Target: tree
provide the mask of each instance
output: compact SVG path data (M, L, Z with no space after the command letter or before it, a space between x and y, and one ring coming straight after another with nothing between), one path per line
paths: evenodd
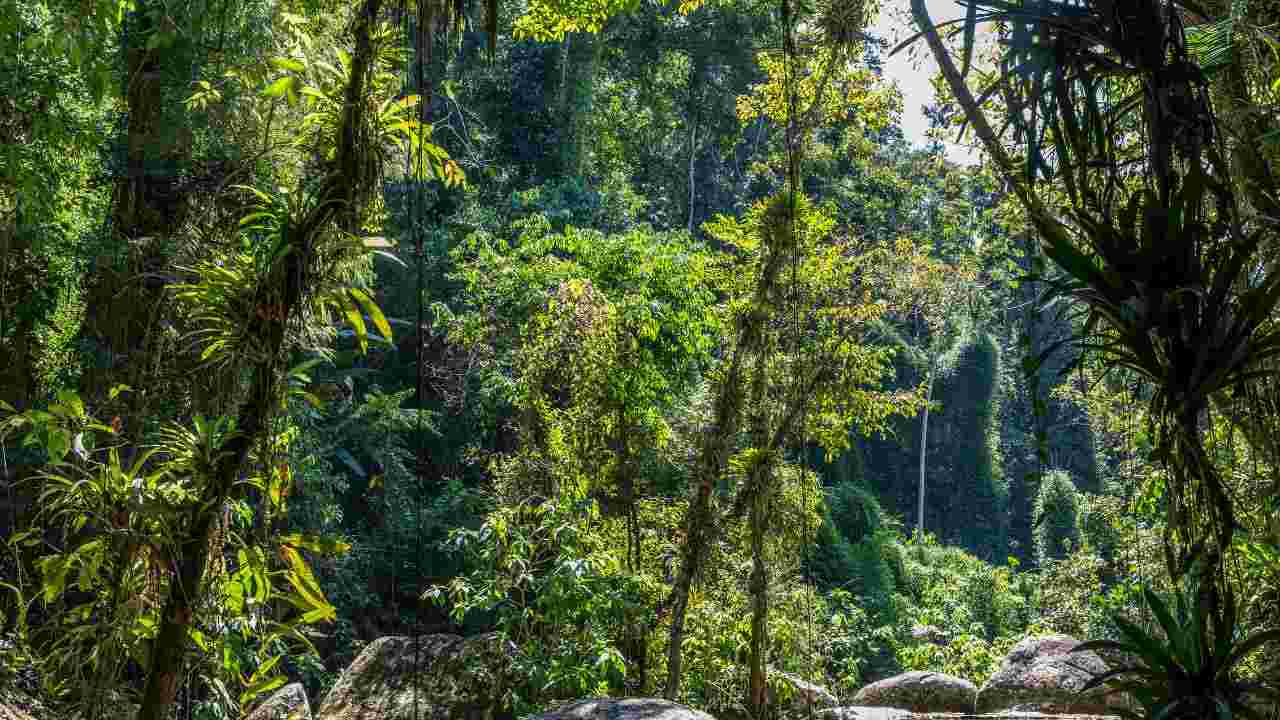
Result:
M768 204L759 203L741 220L722 217L704 227L715 239L744 253L731 306L736 314L736 344L726 351L724 365L717 369L712 409L716 421L701 433L694 498L687 513L682 565L668 601L673 612L668 651L667 697L678 693L683 614L691 584L721 519L712 502L715 484L727 473L739 481L727 518L749 513L754 570L750 582L753 601L751 672L751 702L763 704L768 575L763 553L771 501L786 451L806 439L834 452L846 448L853 428L863 433L881 432L889 415L913 412L920 398L914 393L881 390L891 351L866 344L872 322L883 310L874 291L880 281L876 268L893 266L884 254L869 251L854 240L831 238L832 219L800 197L793 221L786 196L776 196ZM746 431L747 445L734 448L739 427ZM801 309L808 322L796 324L790 316Z
M124 467L114 450L105 464L88 459L94 472L114 482L137 477L146 487L171 474L191 482L181 493L160 494L156 507L134 519L142 530L161 534L166 562L151 561L166 578L159 612L150 620L155 632L148 653L140 658L147 672L139 719L160 720L175 700L189 641L205 595L211 560L224 550L212 535L229 501L242 499L249 484L269 495L288 482L287 473L271 461L274 410L287 393L285 359L295 345L333 338L332 317L337 311L353 326L361 345L368 346L365 315L384 338L391 335L386 321L366 291L353 282L369 256L357 233L373 219L369 203L380 185L387 144L423 147L418 123L404 117L411 104L386 102L394 77L388 71L397 53L379 27L380 0L369 0L359 7L352 27L355 49L342 66L340 83L323 87L304 86L297 76L286 75L266 88L267 97L288 95L294 102L305 88L313 110L305 124L318 130L304 136L304 150L317 159L318 184L299 180L291 197L275 197L254 188L241 188L258 202L239 224L247 252L220 252L188 269L190 281L177 286L177 300L188 308L196 330L191 334L201 361L215 370L237 365L250 377L247 396L233 415L206 423L197 417L194 432L181 427L168 429L167 459L159 471L143 475L148 453ZM308 623L333 616L295 547L315 547L299 540L280 552L299 595L291 597ZM75 518L80 484L55 465L47 477L64 485L52 510L77 532L86 518ZM99 540L90 540L66 555L52 556L44 562L46 594L56 596L71 561ZM118 529L129 529L128 497L103 493ZM76 396L66 395L56 416L83 425L86 407ZM266 580L265 556L260 547L241 558L242 569ZM45 433L58 443L48 446L55 462L70 448L71 430ZM449 166L438 160L418 168L419 180L429 173L450 182ZM18 418L26 424L49 424L50 413L29 413ZM265 477L243 477L254 465L266 465ZM126 572L135 558L126 550L120 568ZM258 670L267 673L274 660ZM296 72L296 62L283 65Z
M1211 581L1201 584L1217 637L1231 633L1235 600L1221 563L1236 531L1235 503L1206 455L1200 427L1212 397L1246 387L1269 373L1265 365L1280 347L1271 319L1280 298L1280 274L1265 257L1274 233L1263 217L1277 213L1276 180L1269 161L1251 150L1268 137L1269 123L1257 114L1221 137L1215 130L1213 104L1200 79L1217 67L1226 69L1223 93L1239 104L1250 105L1249 90L1232 67L1233 35L1217 35L1210 17L1194 35L1184 25L1199 14L1183 5L1138 4L1132 12L1117 14L1099 5L1049 6L1024 15L1023 10L974 4L967 18L964 71L957 69L920 0L915 0L912 12L964 114L1020 201L1046 253L1064 273L1051 286L1055 293L1079 302L1087 316L1080 339L1115 366L1129 367L1154 386L1149 418L1169 475L1164 489L1168 505L1166 564L1171 576L1181 577L1199 560ZM991 10L983 19L1009 20L1016 34L1006 53L1008 71L999 78L1014 122L1028 143L1021 175L965 82L979 7ZM1067 203L1066 218L1053 211L1031 185L1038 175L1059 176ZM1108 120L1099 112L1096 97L1104 78L1129 77L1127 103L1118 84L1108 85L1121 110ZM1058 155L1054 166L1046 163L1039 147L1047 131ZM1027 121L1021 111L1032 103L1044 110ZM1215 21L1234 23L1240 16L1233 14ZM1143 168L1134 180L1127 165Z
M1064 471L1056 470L1047 473L1042 482L1034 504L1035 552L1037 562L1043 567L1051 560L1063 560L1079 543L1078 512L1078 493L1070 477Z

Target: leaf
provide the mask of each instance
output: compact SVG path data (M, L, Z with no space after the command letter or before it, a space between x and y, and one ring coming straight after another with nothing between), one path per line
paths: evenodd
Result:
M57 402L67 408L71 417L78 418L84 418L86 413L84 404L80 397L74 390L65 389L59 391L56 395Z
M346 553L351 549L351 545L335 536L327 535L313 535L298 533L283 535L279 540L282 544L326 555L341 555Z
M296 82L296 78L292 76L283 76L272 82L263 89L260 94L265 97L281 97L290 92L291 88Z
M1258 633L1246 639L1232 652L1224 665L1223 670L1229 670L1252 653L1266 644L1272 642L1280 644L1280 630L1271 630Z
M282 655L275 655L264 662L255 670L250 678L250 682L255 682L267 676L274 668L284 656Z
M368 354L368 332L362 316L357 307L351 303L339 301L339 305L347 321L351 326L357 338L362 354Z
M285 684L287 677L283 675L278 675L274 677L258 681L249 685L246 689L239 697L240 705L243 707L255 697L274 690Z
M330 607L323 594L308 565L296 549L288 546L282 546L281 553L290 567L286 576L288 580L310 609L322 609Z
M51 430L48 435L48 440L46 445L46 449L52 461L57 462L64 460L71 447L71 437L67 432L59 430Z
M314 358L298 364L289 370L287 374L288 377L293 377L304 373L311 368L327 361L325 358Z
M391 253L380 250L373 250L371 254L381 256L407 269L408 265L402 259Z
M352 287L348 291L365 310L380 335L388 341L391 345L392 331L385 317L375 301L362 289Z
M296 72L305 72L305 65L301 62L292 58L282 57L275 57L268 60L270 64L280 70Z

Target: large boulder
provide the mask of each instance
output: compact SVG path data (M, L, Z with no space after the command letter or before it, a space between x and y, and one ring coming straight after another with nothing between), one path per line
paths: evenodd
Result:
M977 696L977 713L991 713L1009 710L1049 713L1107 715L1123 703L1122 696L1107 693L1103 688L1095 688L1084 694L1080 692L1093 675L1107 671L1107 664L1092 651L1070 652L1080 642L1066 634L1025 638L1014 646L1004 659L1000 668L983 686Z
M713 720L713 716L664 699L646 698L623 698L601 697L576 701L550 712L534 716L534 720Z
M974 713L979 688L967 680L942 673L922 671L911 671L870 684L861 689L854 698L854 704L861 706L879 706L897 708L919 713L933 712Z
M818 720L908 720L913 716L910 712L896 708L886 707L847 706L824 710L817 714Z
M314 720L304 686L296 682L281 687L248 715L247 720Z
M510 642L503 642L493 633L466 639L450 634L420 635L416 649L414 638L403 636L382 637L368 645L339 678L314 714L315 720L415 720L415 696L417 717L454 720L480 720L490 718L503 706L503 696L511 686L510 670L516 649ZM419 672L415 688L414 676L415 662Z

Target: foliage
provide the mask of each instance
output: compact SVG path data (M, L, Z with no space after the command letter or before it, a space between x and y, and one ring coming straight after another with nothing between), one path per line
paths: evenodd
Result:
M1269 361L1278 347L1272 321L1280 279L1264 250L1274 239L1271 224L1258 220L1276 207L1272 161L1255 153L1256 143L1272 136L1268 112L1260 112L1238 65L1227 60L1250 34L1232 32L1243 15L1241 3L1228 3L1213 16L1190 6L1118 14L1107 4L1028 6L974 3L967 17L964 70L957 70L921 0L912 1L913 13L954 95L1026 211L1046 254L1062 272L1049 280L1049 295L1074 302L1081 329L1070 341L1101 354L1108 367L1125 367L1152 385L1148 423L1168 475L1160 491L1167 505L1166 562L1169 574L1179 578L1197 561L1207 561L1214 575L1209 606L1219 632L1229 632L1226 614L1235 603L1234 591L1221 562L1231 546L1237 523L1233 498L1207 454L1199 425L1212 397L1247 389L1273 372ZM1010 32L999 77L976 100L965 82L979 13L983 20L1008 21ZM1027 150L1020 167L1013 162L982 110L982 103L997 90L1003 94L1009 119ZM1059 181L1064 213L1052 209L1031 185L1041 171ZM1214 106L1243 110L1223 129ZM1041 154L1048 138L1057 154L1052 165ZM1189 16L1204 22L1197 32L1187 28Z
M549 699L565 699L608 693L609 688L619 685L625 673L624 660L610 640L620 635L625 622L643 621L636 616L644 588L623 572L616 554L591 527L600 519L594 502L564 496L534 504L506 505L488 515L479 530L454 530L449 542L457 551L467 553L475 570L429 590L427 595L448 608L456 622L461 622L469 612L495 612L497 629L519 649L513 669L524 685L508 689L505 699L517 713L536 708Z
M957 548L941 546L930 535L901 547L896 554L901 558L899 594L895 599L896 612L894 652L899 666L906 670L934 670L958 675L979 684L997 670L1006 651L1027 633L1037 610L1034 590L1037 579L1012 567L992 566ZM945 633L946 641L941 645L912 637L911 629L931 625Z
M118 429L95 420L75 393L66 390L49 409L11 415L5 422L6 431L26 430L28 441L42 443L51 460L33 480L41 483L39 524L15 536L17 543L46 528L62 533L62 545L38 559L40 601L57 611L41 630L58 632L41 645L47 670L45 691L54 698L69 694L79 703L94 703L98 693L115 689L129 661L146 668L148 646L155 637L167 587L174 575L178 545L190 507L200 500L200 483L208 482L226 436L234 431L226 419L193 418L193 427L166 426L156 446L146 450L116 445L96 446L99 436L109 442ZM258 607L284 601L300 614L287 622L266 621L259 632L263 651L275 640L290 638L312 647L299 628L334 618L334 609L324 598L301 552L343 553L347 546L327 538L297 534L274 537L267 546L252 542L229 522L234 510L241 531L248 508L242 502L229 504L218 537L205 540L218 548L210 571L219 589L201 601L206 630L192 629L191 639L205 653L247 636L250 621L257 624ZM285 682L283 676L270 673L282 656L259 655L257 669L242 675L238 658L219 652L228 675L244 687L232 695L219 680L214 680L238 709ZM249 475L242 484L259 488L279 506L291 478L272 466L269 478ZM235 569L229 573L221 557L223 541L234 547ZM278 568L268 566L268 551L281 559Z
M1261 713L1247 703L1250 698L1280 701L1280 689L1270 682L1247 682L1241 678L1241 671L1253 655L1269 645L1280 641L1280 631L1264 631L1245 636L1231 623L1229 633L1215 634L1211 629L1211 617L1198 581L1188 578L1176 597L1176 615L1155 592L1145 589L1143 594L1163 633L1163 639L1121 618L1114 619L1122 635L1122 640L1097 640L1084 643L1077 648L1124 652L1136 659L1094 677L1086 687L1105 686L1131 694L1141 704L1142 714L1121 708L1122 716L1137 718L1261 718ZM1231 607L1227 612L1233 620L1237 611Z
M1048 473L1043 477L1034 505L1035 521L1035 555L1038 563L1044 564L1051 560L1064 558L1079 544L1078 509L1078 493L1069 475L1060 469Z

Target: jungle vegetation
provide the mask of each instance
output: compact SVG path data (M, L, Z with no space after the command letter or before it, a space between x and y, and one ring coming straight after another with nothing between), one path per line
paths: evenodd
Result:
M1241 698L1280 673L1280 314L1280 9L1260 0L972 0L956 21L935 24L922 0L900 7L839 0L484 0L35 0L0 3L0 526L0 687L17 687L67 717L95 718L113 704L136 706L138 720L239 718L285 682L302 681L314 704L369 642L387 635L496 632L517 647L506 709L517 716L592 694L663 696L724 717L774 717L797 676L848 699L864 684L906 670L940 670L981 684L1023 636L1063 632L1135 663L1107 681L1130 682L1139 717L1255 713ZM936 63L930 132L923 144L903 135L901 93L883 63L890 52L911 52ZM880 12L900 21L900 46L870 32ZM975 164L947 160L944 139L977 147Z

